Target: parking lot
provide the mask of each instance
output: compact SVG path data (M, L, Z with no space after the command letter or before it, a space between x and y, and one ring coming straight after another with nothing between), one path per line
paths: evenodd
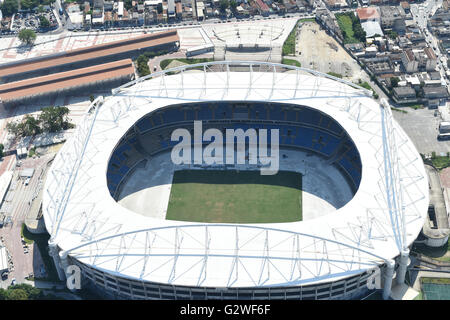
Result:
M16 13L13 18L11 28L11 32L18 32L19 30L24 28L34 30L32 31L38 32L50 29L57 27L57 21L55 16L52 10L48 10L40 13ZM40 28L40 17L45 17L49 21L50 25L48 28L44 29Z
M441 119L437 114L435 117L435 110L431 110L426 108L414 110L414 109L405 107L401 110L407 110L407 114L397 111L392 111L395 118L399 123L413 142L419 152L423 154L430 154L434 151L438 155L446 155L450 150L450 141L438 141L437 139L439 124Z

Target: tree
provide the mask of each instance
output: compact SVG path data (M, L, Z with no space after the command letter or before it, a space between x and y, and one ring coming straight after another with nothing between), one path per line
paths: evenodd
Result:
M150 74L150 70L148 64L149 58L145 55L143 54L139 56L136 61L137 67L137 69L139 76L144 76Z
M125 0L124 2L124 6L127 11L131 9L132 7L132 0Z
M26 115L21 122L10 122L6 124L7 131L16 136L32 136L36 134L40 133L39 121L37 119L30 115Z
M39 120L41 124L42 130L45 132L56 132L70 128L71 124L69 122L67 116L70 110L66 107L57 107L51 106L49 107L43 108L41 113L39 117Z
M231 0L230 3L230 8L234 11L236 10L237 6L237 4L236 0Z
M39 120L35 118L36 117L30 115L26 115L21 123L21 126L22 136L33 136L40 133L41 131L39 125L40 124Z
M18 36L20 41L25 44L30 45L35 42L36 36L36 35L34 31L30 29L21 29Z
M0 158L3 158L4 154L4 145L0 143Z
M18 1L16 0L5 0L1 6L1 10L4 16L11 16L18 11Z
M395 88L396 87L397 87L400 80L398 77L391 77L390 79L391 85L391 87Z
M7 295L7 300L28 300L28 296L25 290L21 289L9 289Z
M39 21L40 27L46 29L44 28L48 28L50 27L50 23L48 19L44 16L39 16Z
M220 5L219 3L220 9L220 11L225 12L226 10L227 9L228 9L230 5L228 0L220 0Z

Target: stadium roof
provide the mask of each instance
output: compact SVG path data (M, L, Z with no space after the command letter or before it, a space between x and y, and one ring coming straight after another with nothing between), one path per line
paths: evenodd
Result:
M149 34L129 39L116 41L77 49L56 54L39 57L0 65L0 77L43 69L88 60L136 50L170 43L180 41L176 30Z
M131 59L125 59L113 62L85 68L77 69L70 71L64 72L13 82L0 85L0 98L2 102L25 98L30 96L43 94L100 81L111 79L133 74L134 70Z
M177 285L219 287L288 286L331 281L361 273L377 266L394 257L415 240L423 225L428 205L428 185L422 160L413 144L393 118L390 108L385 101L383 106L371 98L369 91L349 82L303 68L287 67L290 71L280 72L281 65L265 63L232 61L183 66L161 72L132 82L113 91L113 96L94 102L96 112L85 115L72 139L66 142L56 157L47 178L44 191L43 210L46 227L51 236L51 243L62 249L61 255L70 257L90 266L115 275L132 279ZM142 117L150 112L172 104L193 103L198 101L249 101L280 102L303 105L322 111L340 123L353 140L361 156L362 176L359 188L351 201L333 213L311 220L288 223L262 224L205 224L157 219L135 213L118 204L110 195L107 185L106 174L110 155L123 135ZM240 65L246 72L230 72L230 66ZM167 76L168 72L179 74Z

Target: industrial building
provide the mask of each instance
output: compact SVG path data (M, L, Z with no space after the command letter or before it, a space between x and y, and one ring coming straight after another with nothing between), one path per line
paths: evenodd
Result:
M147 34L137 37L125 40L121 40L107 43L44 56L23 60L13 62L0 65L0 78L2 83L21 80L32 77L36 77L46 75L50 73L61 72L100 64L130 57L146 50L178 50L179 41L179 37L176 30L170 31Z
M32 78L0 85L0 105L6 108L18 105L19 104L33 101L41 97L49 96L64 92L75 92L79 90L83 90L87 87L94 86L98 89L105 85L119 85L132 79L134 75L134 68L131 59L126 59L89 67Z

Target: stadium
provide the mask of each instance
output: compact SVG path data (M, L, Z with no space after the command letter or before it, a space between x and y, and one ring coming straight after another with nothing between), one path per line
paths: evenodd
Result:
M142 77L113 90L111 97L95 99L71 139L66 142L54 160L45 183L42 209L47 229L50 235L49 248L61 280L65 279L68 265L77 265L82 271L82 284L109 298L128 299L354 299L380 288L388 299L394 279L401 284L404 280L410 246L421 231L428 208L428 184L422 160L409 138L394 120L388 103L374 100L371 92L353 83L308 69L265 62L223 61L181 66ZM170 138L174 130L182 128L194 135L194 121L201 121L203 129L214 128L220 133L230 129L279 129L279 172L275 175L260 175L261 164L239 164L173 163L170 152L178 142ZM236 156L228 153L222 157Z

